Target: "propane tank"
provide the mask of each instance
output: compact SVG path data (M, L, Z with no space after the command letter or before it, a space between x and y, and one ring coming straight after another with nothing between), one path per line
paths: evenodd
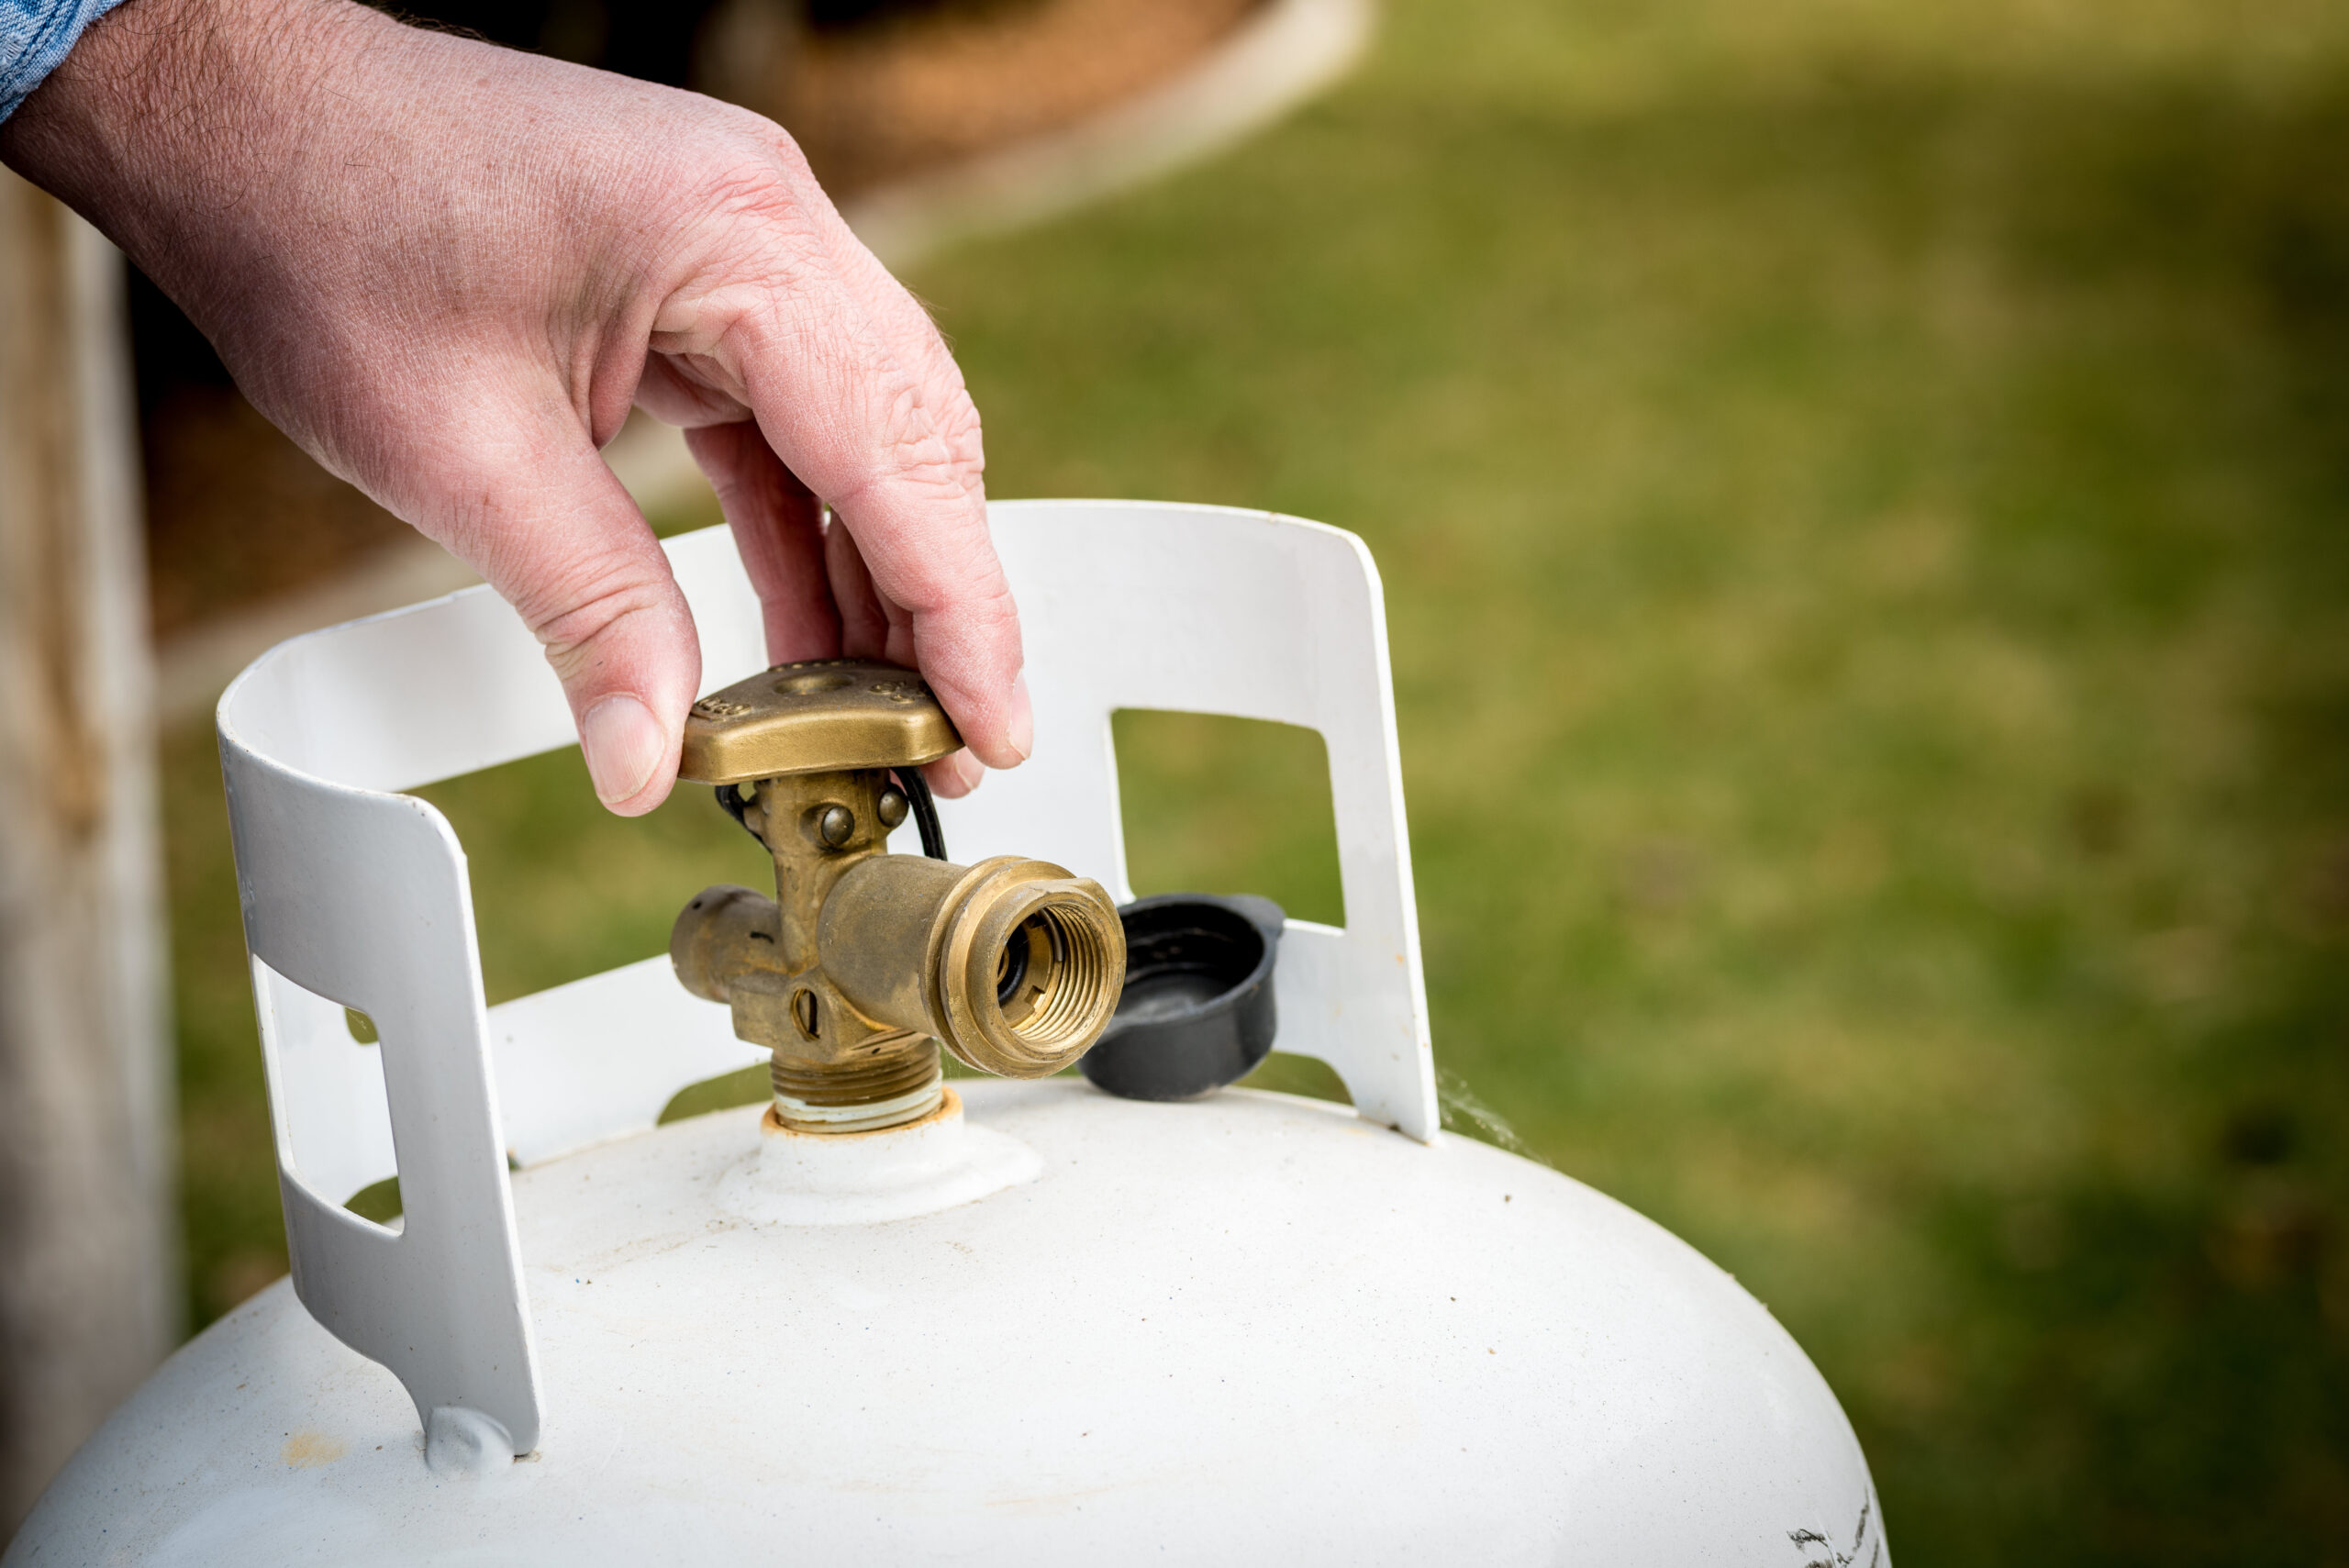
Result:
M218 724L285 1212L292 1272L185 1345L83 1446L17 1534L6 1563L1093 1563L1104 1562L1886 1564L1889 1557L1865 1462L1835 1398L1789 1336L1727 1275L1656 1226L1556 1172L1439 1130L1380 594L1367 550L1341 530L1259 512L1142 503L993 503L989 518L1023 613L1037 755L967 799L928 806L917 771L955 740L918 675L860 663L766 669L759 604L722 528L668 541L716 688L695 707L685 763L773 853L776 888L685 891L671 954L486 1008L462 850L440 812L402 791L566 744L569 712L535 642L483 589L295 639L261 658L222 698ZM1264 929L1230 1060L1252 1062L1269 1040L1335 1069L1351 1106L1229 1087L1179 1102L1123 1097L1125 1084L1174 1083L1127 1038L1116 1071L1061 1074L1116 1018L1130 906L1108 719L1127 706L1236 715L1314 728L1329 754L1346 924L1286 921L1261 901L1226 901ZM764 1061L769 1103L655 1126L679 1088ZM396 1173L405 1213L386 1227L342 1207L360 1189ZM995 1077L944 1080L940 1048ZM368 1014L378 1043L354 1040L344 1009Z

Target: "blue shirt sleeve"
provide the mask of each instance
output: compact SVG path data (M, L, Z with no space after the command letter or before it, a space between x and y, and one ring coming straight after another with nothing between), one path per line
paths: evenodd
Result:
M91 23L115 6L121 0L0 0L0 121L12 115L23 101L61 63Z

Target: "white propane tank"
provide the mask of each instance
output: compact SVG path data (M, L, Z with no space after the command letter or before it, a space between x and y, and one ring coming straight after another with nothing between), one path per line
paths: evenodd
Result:
M679 1088L762 1059L659 958L485 1008L462 850L440 813L401 791L570 743L569 712L535 642L481 589L295 639L258 660L221 701L219 721L293 1270L179 1351L72 1461L8 1549L14 1564L709 1563L1514 1563L1879 1565L1889 1562L1866 1464L1836 1400L1792 1340L1733 1280L1661 1229L1560 1173L1438 1129L1379 588L1367 551L1348 533L1262 512L1126 503L995 503L990 517L1024 617L1038 746L1033 762L941 810L958 852L1043 856L1128 898L1108 716L1122 706L1215 712L1313 727L1328 745L1346 927L1288 922L1275 974L1280 1049L1328 1062L1354 1107L1234 1089L1181 1105L1119 1100L1077 1079L960 1082L934 1114L883 1132L807 1134L754 1107L653 1126ZM670 541L714 689L765 667L758 605L723 529ZM406 1214L384 1228L341 1207L355 1192L396 1173ZM372 1016L381 1045L354 1041L343 1008Z

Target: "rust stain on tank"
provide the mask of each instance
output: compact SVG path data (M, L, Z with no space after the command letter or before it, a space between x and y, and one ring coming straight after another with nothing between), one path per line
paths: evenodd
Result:
M306 1429L289 1435L281 1450L281 1460L287 1466L297 1469L316 1469L332 1463L344 1456L347 1446L340 1440L318 1430Z

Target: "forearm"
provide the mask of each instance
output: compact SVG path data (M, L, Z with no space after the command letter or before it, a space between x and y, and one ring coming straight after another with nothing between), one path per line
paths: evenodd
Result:
M516 296L543 286L546 254L584 228L582 206L608 202L562 166L594 128L565 122L566 88L638 90L638 84L401 24L350 0L131 0L92 28L74 52L0 132L0 156L104 228L212 340L252 401L329 466L413 521L428 522L427 501L407 492L411 469L378 450L385 400L415 393L414 365L434 344L480 338L482 321L522 321ZM608 437L626 411L643 351L589 332L548 390ZM597 288L577 305L603 320L625 320L642 280L606 232ZM320 361L335 365L336 396L317 397ZM462 403L469 390L444 379L439 392Z
M130 0L95 23L65 61L0 129L0 159L88 217L199 317L228 278L268 249L268 217L255 198L257 181L300 184L307 180L297 128L333 114L334 77L363 28L394 25L343 0Z

